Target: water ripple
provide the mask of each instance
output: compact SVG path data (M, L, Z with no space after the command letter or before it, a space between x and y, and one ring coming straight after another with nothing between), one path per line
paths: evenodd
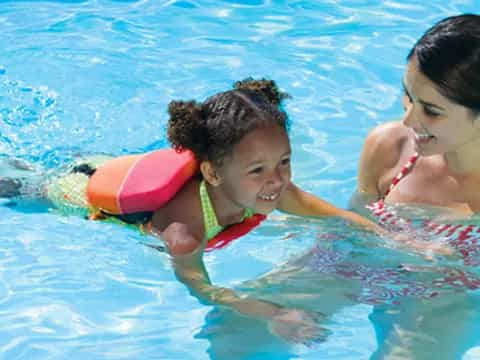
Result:
M479 12L473 1L379 1L335 0L319 2L300 0L277 2L268 0L232 1L163 0L53 1L1 1L0 78L0 159L3 163L13 156L36 163L48 171L90 153L122 154L152 150L166 145L166 108L171 99L203 99L247 76L272 78L294 97L284 105L290 116L294 178L303 188L344 207L356 185L358 156L366 134L375 124L401 116L401 79L408 50L422 32L436 20L460 12ZM213 282L264 298L335 314L325 325L334 332L324 344L300 349L272 336L264 323L201 304L174 278L168 256L140 244L146 239L128 229L55 214L34 206L8 206L0 205L0 340L0 350L5 358L167 358L171 359L254 358L267 352L270 358L325 358L325 350L342 360L349 357L367 358L375 349L369 313L374 302L393 307L406 286L382 282L388 274L409 284L410 295L428 293L418 284L436 277L442 294L456 292L458 308L471 310L472 319L479 314L467 307L471 296L458 281L455 270L448 273L453 283L441 283L442 278L433 270L408 283L414 275L402 273L393 265L404 257L373 243L376 257L393 266L374 275L358 261L367 257L369 250L356 244L366 236L353 230L350 240L339 242L310 264L324 270L323 276L294 269L244 283L288 261L313 245L321 234L346 233L344 223L338 229L320 221L301 221L276 213L264 226L220 253L210 253L205 260ZM422 298L433 309L442 309L436 299ZM331 280L334 270L345 275L342 280ZM344 274L352 271L357 284ZM299 282L288 281L293 273Z

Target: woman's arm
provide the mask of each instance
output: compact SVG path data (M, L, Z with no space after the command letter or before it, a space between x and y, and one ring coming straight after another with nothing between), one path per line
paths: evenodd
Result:
M292 183L290 183L285 191L282 195L277 208L282 211L300 216L312 217L335 216L340 217L380 234L385 234L384 230L376 224L369 220L353 212L341 209L309 193L302 190Z

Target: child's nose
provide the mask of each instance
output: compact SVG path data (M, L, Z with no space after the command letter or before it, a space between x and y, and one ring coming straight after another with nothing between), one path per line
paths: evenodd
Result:
M281 185L283 183L283 179L281 171L278 170L280 169L276 169L271 172L271 173L268 180L268 183L273 186L277 185Z

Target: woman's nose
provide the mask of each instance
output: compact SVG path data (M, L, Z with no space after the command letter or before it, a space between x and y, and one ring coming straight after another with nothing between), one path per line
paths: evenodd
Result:
M408 101L404 103L404 107L405 111L402 121L405 126L409 127L413 127L413 124L415 121L414 107L413 103L412 103Z

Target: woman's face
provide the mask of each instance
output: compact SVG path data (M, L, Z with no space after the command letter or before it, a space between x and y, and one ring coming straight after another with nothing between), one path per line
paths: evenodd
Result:
M460 151L465 145L470 145L474 142L480 142L480 116L476 116L470 109L453 102L440 93L433 82L420 72L417 59L414 55L409 62L403 80L404 92L403 101L405 112L403 123L413 130L416 149L420 154L425 156Z

